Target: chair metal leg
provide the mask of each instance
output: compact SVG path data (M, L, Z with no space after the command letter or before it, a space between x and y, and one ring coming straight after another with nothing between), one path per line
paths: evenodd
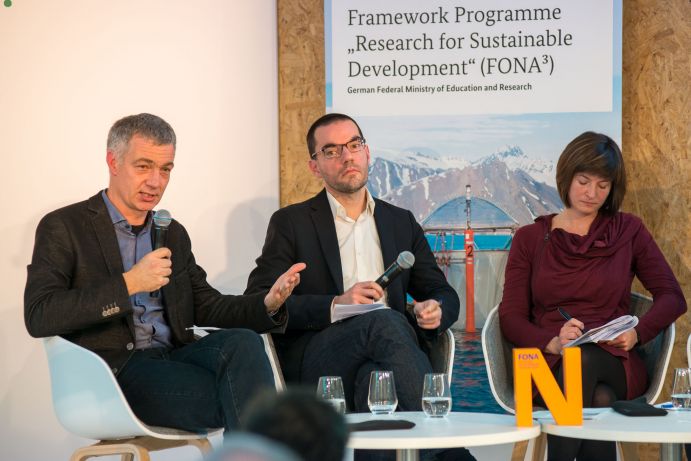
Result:
M660 461L681 461L683 458L683 448L682 444L678 443L660 443Z
M419 451L416 449L397 449L396 452L396 461L419 461Z

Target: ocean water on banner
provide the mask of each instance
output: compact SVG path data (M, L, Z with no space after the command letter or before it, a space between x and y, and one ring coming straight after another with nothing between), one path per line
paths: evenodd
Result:
M453 406L452 411L496 413L503 414L507 413L495 402L490 388L485 366L481 343L481 330L471 334L459 329L453 329L456 345L451 389Z
M475 325L478 330L474 333L465 332L465 307L466 301L465 278L465 241L462 229L448 229L426 229L426 237L441 269L449 282L458 292L461 303L461 310L459 319L452 328L456 342L451 390L453 402L452 411L499 413L506 413L494 400L489 383L481 343L481 329L490 310L500 301L504 282L504 271L515 228L496 229L477 229L474 237Z

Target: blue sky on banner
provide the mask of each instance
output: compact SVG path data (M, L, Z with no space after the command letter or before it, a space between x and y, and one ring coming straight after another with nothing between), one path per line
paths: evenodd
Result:
M529 223L538 215L557 211L561 206L555 187L554 172L557 158L566 144L583 131L592 130L604 132L620 143L621 137L621 58L622 0L612 0L612 92L611 111L530 113L482 113L481 106L475 112L456 115L440 109L443 114L405 115L390 114L375 116L345 110L360 122L372 154L370 188L374 194L413 211L422 222L445 204L464 195L466 182L472 184L474 196L487 200L506 212L511 219L519 224ZM340 0L325 0L326 111L344 111L333 105L333 7L348 8L351 3ZM508 4L499 0L479 2L457 0L453 6L481 5L485 9ZM376 4L380 12L388 3L379 0ZM565 3L553 0L541 2L553 6ZM400 2L389 1L392 9ZM537 3L523 1L521 5Z

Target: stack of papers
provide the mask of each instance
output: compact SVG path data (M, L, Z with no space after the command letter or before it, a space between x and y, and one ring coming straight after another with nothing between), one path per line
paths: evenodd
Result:
M591 342L596 343L600 341L606 341L614 339L622 333L635 327L638 323L638 318L630 315L625 315L613 320L602 326L595 328L589 330L580 337L567 343L562 347L571 347Z
M371 304L355 304L351 305L335 304L331 323L336 322L355 316L360 315L377 310L389 308L384 303L373 303Z

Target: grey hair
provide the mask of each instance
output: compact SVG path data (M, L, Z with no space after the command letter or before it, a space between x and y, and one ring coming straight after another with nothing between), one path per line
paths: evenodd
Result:
M146 113L127 116L115 122L109 131L107 142L107 149L114 154L118 162L122 162L122 158L128 147L130 141L134 135L139 135L152 141L157 145L173 145L174 150L176 146L176 136L174 131L170 124L158 116Z

